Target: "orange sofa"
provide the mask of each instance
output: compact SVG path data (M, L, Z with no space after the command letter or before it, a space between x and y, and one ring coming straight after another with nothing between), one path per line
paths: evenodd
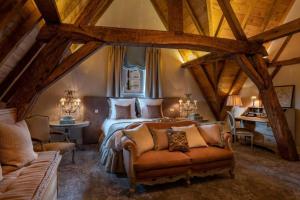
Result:
M126 136L122 137L124 164L125 168L130 184L130 191L134 192L137 183L148 185L175 181L184 178L190 185L190 178L196 176L205 176L220 173L229 172L230 176L234 178L234 156L230 145L231 139L231 135L226 133L223 137L224 144L224 148L210 146L208 147L191 148L189 152L184 153L179 151L171 152L168 150L152 150L144 153L138 157L135 143ZM146 122L147 128L164 129L176 126L186 126L197 123L190 121L183 121L181 122L166 122L162 123ZM131 129L135 127L127 127Z

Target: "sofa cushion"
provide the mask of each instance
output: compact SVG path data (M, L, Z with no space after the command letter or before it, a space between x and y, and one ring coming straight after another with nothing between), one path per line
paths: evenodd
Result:
M178 131L182 131L186 132L186 135L189 147L191 148L196 147L207 147L207 145L205 141L201 135L201 134L196 126L194 124L189 126L176 127L172 127L173 130Z
M136 171L145 171L150 170L167 168L171 167L182 166L191 164L191 159L185 154L181 152L170 152L167 150L162 150L160 151L149 151L141 155L134 164L134 167Z
M45 193L48 189L52 178L56 175L56 171L60 161L61 157L57 152L53 152L47 151L49 152L42 152L38 154L38 158L25 167L23 167L15 171L9 173L3 176L3 180L0 183L0 199L44 199Z
M33 151L33 147L30 135L26 122L24 120L13 124L8 124L0 123L0 161L2 165L9 165L19 167L21 167L27 164L37 158L37 154Z
M229 150L221 148L215 147L209 147L205 148L194 148L189 150L191 151L184 153L191 158L191 161L193 164L204 163L212 162L217 161L232 159L233 157L233 152Z
M221 135L220 126L217 124L210 124L206 125L202 125L197 128L200 130L201 134L206 142L210 145L222 145Z
M167 149L168 147L168 130L166 129L150 129L151 133L153 137L155 147L154 145L154 149L156 150L160 150Z
M145 124L141 124L141 125L135 128L131 129L127 129L123 130L124 135L125 135L133 141L135 142L137 149L137 155L139 156L143 153L147 151L151 150L154 148L154 144L152 136L149 130Z

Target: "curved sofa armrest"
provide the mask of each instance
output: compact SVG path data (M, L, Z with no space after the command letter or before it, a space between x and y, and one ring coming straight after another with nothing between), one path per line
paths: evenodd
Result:
M137 156L137 152L136 145L133 141L126 136L123 136L121 139L121 141L123 149L127 150L128 151L132 154L133 159L136 160Z
M232 134L230 133L225 132L223 135L224 145L225 145L225 149L231 150L232 152L231 140L232 142Z
M135 185L135 181L136 179L135 175L134 164L137 158L137 151L135 143L126 136L123 136L121 139L122 144L123 148L123 160L125 169L131 185Z

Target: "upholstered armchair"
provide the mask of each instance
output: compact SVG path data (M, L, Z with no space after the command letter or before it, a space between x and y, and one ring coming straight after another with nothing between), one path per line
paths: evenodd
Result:
M59 151L61 155L66 154L64 153L72 152L72 160L73 164L75 162L74 158L75 154L75 144L67 141L67 137L61 132L51 132L49 124L49 116L35 115L27 118L26 121L28 127L31 135L32 140L34 144L34 150L38 152L41 151ZM58 135L64 138L64 142L52 142L51 139L51 135Z

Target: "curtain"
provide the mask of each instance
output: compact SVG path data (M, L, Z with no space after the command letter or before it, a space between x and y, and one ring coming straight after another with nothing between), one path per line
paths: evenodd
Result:
M109 47L108 63L108 67L107 86L107 96L110 97L120 97L121 91L121 75L122 67L124 63L124 59L126 52L126 47L122 46L113 46Z
M146 97L153 98L158 98L162 97L161 82L161 65L160 61L161 57L161 50L156 48L146 48L146 59L145 63L146 71L146 82L145 91Z

